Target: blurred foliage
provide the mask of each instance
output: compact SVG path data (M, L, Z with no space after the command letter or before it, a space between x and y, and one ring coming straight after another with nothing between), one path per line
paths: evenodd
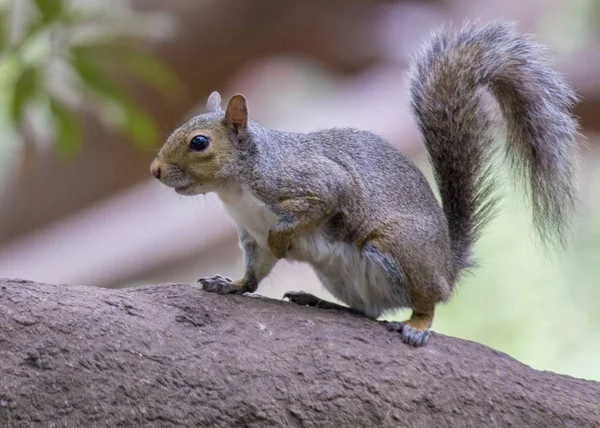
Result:
M600 21L600 0L572 0L560 3L556 10L551 13L546 13L543 18L541 27L539 31L544 34L546 41L552 45L554 51L562 50L564 52L569 52L584 48L594 40L594 33L598 27L597 23Z
M0 114L4 113L4 121L0 124L10 128L14 138L29 144L46 139L50 140L61 156L71 157L77 154L82 144L82 113L90 113L108 126L125 133L137 145L143 147L153 146L158 143L159 133L154 121L145 110L138 105L122 86L112 78L116 71L148 84L166 97L178 93L180 82L167 66L141 48L139 43L166 30L156 18L128 9L126 0L96 2L57 0L0 0L0 86L3 90L0 96Z

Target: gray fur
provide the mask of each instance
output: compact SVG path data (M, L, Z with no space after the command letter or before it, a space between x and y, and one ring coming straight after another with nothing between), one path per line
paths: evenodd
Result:
M457 269L471 266L471 249L482 228L491 217L496 203L494 195L494 175L489 169L491 156L494 150L492 130L493 119L486 107L483 90L489 90L498 101L507 125L508 144L506 154L517 179L523 184L531 199L534 223L544 243L564 243L575 198L573 172L578 126L570 111L577 99L574 92L560 75L550 68L545 51L541 46L517 34L514 25L500 22L482 26L466 23L461 30L454 32L438 31L420 54L416 56L409 78L412 109L420 125L435 173L448 223Z
M317 212L324 220L319 233L303 237L287 256L291 259L308 262L312 265L328 290L341 300L374 316L395 308L411 306L409 295L409 282L437 300L445 300L450 296L449 281L453 274L446 220L424 176L404 155L383 139L369 132L350 129L334 129L306 134L272 131L251 120L247 133L248 137L236 144L235 159L226 167L228 179L249 190L279 218L281 224L293 221L295 216L304 215L306 211ZM388 280L372 284L372 290L351 291L352 269L341 281L342 265L331 265L330 258L340 253L336 260L351 259L349 268L354 269L360 261L361 250L357 248L356 258L345 255L345 246L351 247L355 242L368 241L369 235L378 230L385 231L389 264L374 263L372 268L383 272ZM281 210L278 201L293 198L300 198L309 194L318 201L300 214ZM327 257L315 253L322 236L327 236ZM407 280L398 282L398 272L403 272ZM199 123L202 119L198 117L197 127L209 127L209 123ZM368 254L362 254L365 261L372 257ZM378 276L372 270L370 276Z
M456 32L437 32L414 61L409 80L412 109L422 132L442 198L441 208L427 180L414 164L389 143L373 133L352 129L331 129L306 134L273 131L247 118L246 100L240 94L231 99L226 112L221 111L214 93L209 101L209 112L192 119L173 134L158 157L165 165L170 153L178 153L192 130L203 130L231 145L231 155L219 158L217 183L197 183L199 191L216 191L240 229L241 244L246 253L247 277L259 283L275 264L275 256L311 263L326 288L342 302L373 317L400 307L413 307L416 326L420 316L430 322L434 304L449 299L461 272L472 265L471 248L494 209L494 180L489 161L494 146L491 132L494 121L484 97L486 90L497 98L507 124L508 156L518 177L529 189L537 229L546 243L554 237L563 242L574 202L573 163L578 126L569 112L576 98L566 82L549 67L542 48L517 34L511 24L499 23L483 26L468 24ZM421 345L426 339L426 327L407 329L406 341ZM180 158L171 155L176 168ZM168 184L168 176L160 179Z

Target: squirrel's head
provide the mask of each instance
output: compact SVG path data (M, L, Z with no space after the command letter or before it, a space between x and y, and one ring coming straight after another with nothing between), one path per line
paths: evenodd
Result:
M213 92L209 97L207 103L207 112L194 117L174 131L169 137L150 166L151 173L164 184L175 189L177 193L185 195L204 194L215 190L229 179L233 170L233 161L235 145L247 138L248 116L247 102L243 95L239 94L232 97L224 113L221 108L221 98L218 92Z

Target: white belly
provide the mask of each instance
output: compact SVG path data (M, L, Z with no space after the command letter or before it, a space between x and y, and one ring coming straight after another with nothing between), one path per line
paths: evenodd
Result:
M261 248L268 250L267 240L270 230L277 224L278 218L269 208L269 207L257 198L248 190L237 188L231 188L224 191L220 191L219 195L228 213L237 225L244 228L254 239ZM339 247L328 240L324 234L317 230L312 235L298 237L292 241L292 248L286 257L292 260L309 262L328 263L334 249Z
M269 232L276 224L278 220L276 215L261 201L256 198L250 191L237 187L233 187L224 190L218 193L228 213L237 225L244 228L254 239L261 248L268 249L267 240Z
M404 289L398 289L401 284L391 284L385 271L353 244L341 242L333 242L318 230L315 234L304 237L299 237L292 243L293 249L289 254L289 258L308 262L314 269L325 288L334 296L342 302L354 308L362 310L368 316L376 318L387 311L411 306L410 300Z
M292 247L287 256L287 259L310 263L315 270L327 290L338 299L348 305L365 311L369 316L377 317L385 310L408 306L408 302L398 299L398 294L393 292L386 275L377 264L366 258L356 246L347 243L333 242L318 229L312 234L295 238L292 242ZM247 190L236 187L219 192L219 196L223 202L228 213L237 225L244 228L254 239L260 247L268 251L267 239L270 230L276 225L278 218L267 206Z

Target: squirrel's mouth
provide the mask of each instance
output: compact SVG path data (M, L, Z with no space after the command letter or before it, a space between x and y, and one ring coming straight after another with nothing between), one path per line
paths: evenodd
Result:
M216 187L213 185L193 182L185 185L174 187L175 193L186 196L192 196L202 194L204 194L215 191Z
M178 193L183 193L190 189L193 185L194 187L194 183L190 183L190 184L183 186L176 187L175 190Z

